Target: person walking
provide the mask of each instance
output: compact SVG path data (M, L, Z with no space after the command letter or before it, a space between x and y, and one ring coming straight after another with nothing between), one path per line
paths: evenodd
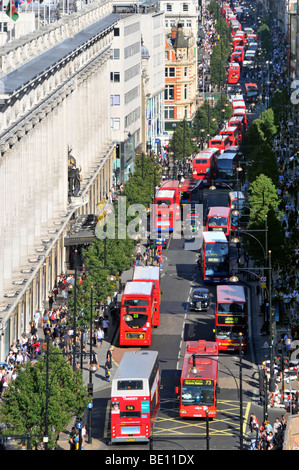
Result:
M102 348L102 344L104 336L104 332L102 328L100 326L97 331L97 339L98 347L101 348Z
M106 361L105 366L105 378L107 382L110 382L110 377L111 373L109 368L108 361Z
M48 296L49 308L50 312L52 309L52 308L54 301L54 297L53 292L49 292Z
M106 361L110 370L112 367L112 349L113 348L109 347L106 354Z
M89 357L88 366L88 370L89 370L91 366L96 366L98 370L99 369L98 358L98 357L95 351L93 350L92 349L91 357Z

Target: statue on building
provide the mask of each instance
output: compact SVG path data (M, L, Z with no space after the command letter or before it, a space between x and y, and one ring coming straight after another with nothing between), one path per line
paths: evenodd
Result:
M80 191L81 175L80 176L81 168L76 167L76 161L75 157L71 154L72 150L69 146L68 149L68 194L69 198L73 196L78 196Z

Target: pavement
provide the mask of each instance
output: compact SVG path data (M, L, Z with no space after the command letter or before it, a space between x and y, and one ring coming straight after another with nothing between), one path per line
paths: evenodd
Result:
M92 374L93 392L94 393L111 387L111 382L107 382L105 378L105 371L106 355L109 348L111 347L112 351L112 364L110 380L112 380L122 357L123 353L129 349L124 349L117 346L119 329L119 319L113 323L111 318L109 316L109 325L107 334L102 343L102 347L94 346L92 348L97 355L99 367L98 371ZM62 432L58 441L56 450L69 450L69 434L75 423L76 418L73 417L66 430ZM83 378L86 385L90 382L90 374L88 369L89 351L90 346L88 340L86 347L86 356L83 361ZM92 444L85 443L85 450L99 450L105 446L103 441L92 438ZM42 328L38 327L38 334L42 343L44 340L44 334ZM58 305L62 304L62 297L58 295L57 300L53 305L54 310ZM129 348L130 350L135 349L135 350L140 348ZM80 362L80 357L77 361Z

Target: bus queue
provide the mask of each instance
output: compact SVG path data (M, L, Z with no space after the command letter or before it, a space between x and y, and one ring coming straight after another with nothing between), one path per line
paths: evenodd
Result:
M209 342L202 339L186 342L179 387L175 390L179 400L178 415L183 418L194 417L203 418L207 416L212 418L217 416L218 372L218 356L220 351L228 353L246 349L247 345L248 311L247 307L246 290L242 285L230 285L230 255L229 242L231 234L240 230L240 217L234 213L246 204L246 195L234 187L238 177L237 169L240 162L239 146L242 142L247 126L247 115L246 102L249 98L248 92L245 99L242 94L231 96L232 117L217 134L208 140L207 147L198 152L192 159L191 178L182 181L168 179L157 188L154 196L151 223L155 244L166 246L167 235L175 230L175 223L181 219L183 205L203 203L203 187L231 187L226 206L209 208L202 236L202 244L199 260L204 284L216 284L214 342ZM160 377L157 352L140 349L135 372L133 365L137 359L137 354L131 352L125 353L112 385L111 398L111 434L112 442L149 441L152 426L159 407L159 389ZM159 327L161 308L161 281L159 267L139 267L135 266L132 281L127 282L121 299L120 332L120 346L150 346L152 337L152 328ZM242 31L242 26L228 4L222 3L222 14L230 26L233 49L228 66L228 84L239 84L243 61L249 58L248 51L254 57L256 36L252 31ZM251 83L249 88L255 92L250 97L250 101L256 98L256 87Z

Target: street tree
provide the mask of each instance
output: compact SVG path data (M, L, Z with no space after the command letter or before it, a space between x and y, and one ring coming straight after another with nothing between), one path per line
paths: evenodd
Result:
M45 434L46 415L48 417L49 449L54 449L60 433L64 431L74 415L82 416L89 399L87 389L83 382L81 370L74 370L67 360L60 354L56 354L61 351L50 344L48 362L48 391L46 385L47 363L45 351L35 365L29 362L17 367L17 378L10 383L8 390L3 393L0 409L0 421L6 425L6 433L22 436L31 436L30 443L31 448L37 448L41 443ZM46 396L48 392L48 411Z

